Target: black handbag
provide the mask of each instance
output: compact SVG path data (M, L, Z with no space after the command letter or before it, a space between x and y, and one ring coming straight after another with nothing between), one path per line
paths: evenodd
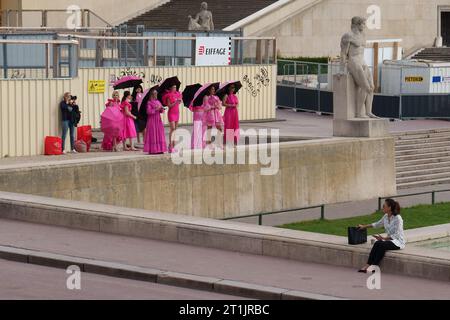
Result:
M349 227L348 230L348 243L351 245L357 245L367 243L367 229L362 229L355 227Z

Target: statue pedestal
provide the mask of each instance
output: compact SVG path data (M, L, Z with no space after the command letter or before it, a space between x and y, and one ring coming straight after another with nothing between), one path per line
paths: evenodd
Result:
M356 91L355 84L351 75L349 74L338 74L333 76L333 86L334 114L333 131L335 137L369 137L367 138L384 137L389 136L389 119L355 118L356 112Z
M389 121L386 119L362 119L340 120L333 120L333 131L335 137L364 137L371 138L384 137L389 136Z

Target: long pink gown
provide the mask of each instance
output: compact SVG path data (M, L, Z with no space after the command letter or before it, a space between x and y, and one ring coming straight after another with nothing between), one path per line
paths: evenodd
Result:
M229 94L225 102L227 105L231 105L234 107L227 107L224 114L224 128L225 132L224 141L224 145L228 142L234 141L235 144L238 144L240 137L240 132L239 115L237 107L239 105L239 101L238 97L234 94Z
M157 110L163 106L159 100L150 100L147 104L147 112L148 116L147 125L146 136L144 148L144 153L155 154L161 154L167 152L167 146L164 126L161 118L161 114L164 113L164 109Z
M203 106L199 106L195 107L190 107L190 109L193 113L193 126L192 139L191 146L193 150L200 150L206 148L206 143L205 136L207 128L204 121L204 110Z
M218 125L222 125L223 127L223 118L220 111L222 108L222 104L220 100L217 96L213 95L214 96L207 96L205 97L203 106L205 110L205 122L206 126L210 127L214 127Z
M120 143L123 139L122 135L116 136L115 137L108 134L104 134L104 137L102 143L102 150L107 151L112 151L114 146L114 138L116 138L116 143ZM116 108L120 109L120 102L119 100L115 100L109 99L105 106L108 108Z
M165 106L169 106L169 104L172 104L179 100L183 99L181 93L177 91L175 92L168 91L163 97L162 101L163 101ZM177 103L176 105L169 109L168 114L168 121L171 122L179 122L180 118L180 108L179 110L180 103Z
M132 139L137 137L137 136L134 119L125 115L125 108L128 108L128 110L131 114L132 105L127 101L123 101L120 107L124 115L124 124L123 139Z

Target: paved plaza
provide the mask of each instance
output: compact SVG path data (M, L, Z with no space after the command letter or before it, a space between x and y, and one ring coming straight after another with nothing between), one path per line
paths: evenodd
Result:
M388 274L382 274L382 290L368 290L366 284L368 276L357 273L355 269L295 261L178 244L158 241L90 232L19 222L0 220L0 245L35 250L44 253L54 253L73 257L93 259L141 267L230 280L253 284L300 291L350 299L447 299L450 295L450 286L445 282ZM46 296L56 297L64 291L65 283L61 280L67 277L65 270L47 269L45 278L39 281L48 291L41 289ZM103 292L114 285L121 286L121 281L87 275L81 279L86 285L86 298L95 297L95 293ZM152 289L157 290L154 285L132 282L129 296L152 298ZM23 278L18 269L13 273L11 263L0 260L0 280L8 275L16 279ZM183 290L178 291L174 289L165 289L163 297L183 298ZM102 297L126 297L115 290L108 293ZM25 270L33 270L37 272L42 268L31 266L20 266ZM193 293L192 298L202 298L202 293ZM52 295L51 287L57 289ZM222 298L214 295L210 298ZM61 297L68 297L68 292ZM123 285L130 283L124 280ZM48 275L56 275L53 279Z

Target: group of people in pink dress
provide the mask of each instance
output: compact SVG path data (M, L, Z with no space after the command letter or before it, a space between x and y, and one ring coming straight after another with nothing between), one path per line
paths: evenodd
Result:
M114 91L112 98L107 101L105 110L102 116L102 129L104 135L102 150L117 152L119 143L123 143L123 151L137 151L134 142L135 138L140 143L140 134L143 133L144 152L150 154L160 154L178 152L175 148L174 134L178 127L180 119L180 106L183 102L193 114L192 149L212 148L212 129L216 128L221 134L225 133L223 140L224 144L230 143L237 145L239 141L239 100L236 93L242 86L239 82L228 82L221 85L217 83L207 84L203 86L199 85L195 93L179 92L180 84L175 84L163 90L156 86L144 92L142 86L135 86L133 94L126 90L121 99L118 91ZM167 144L164 125L162 117L167 110L170 125L169 144ZM226 109L223 116L222 109Z
M221 85L218 83L208 84L204 86L200 90L204 95L197 95L197 99L194 99L189 109L194 113L193 119L194 121L193 127L192 144L192 149L197 149L212 148L212 128L217 129L220 134L224 134L223 143L227 144L231 143L237 146L240 136L239 113L238 111L239 101L235 91L241 88L240 82L228 82ZM224 115L221 114L223 109L225 109Z

